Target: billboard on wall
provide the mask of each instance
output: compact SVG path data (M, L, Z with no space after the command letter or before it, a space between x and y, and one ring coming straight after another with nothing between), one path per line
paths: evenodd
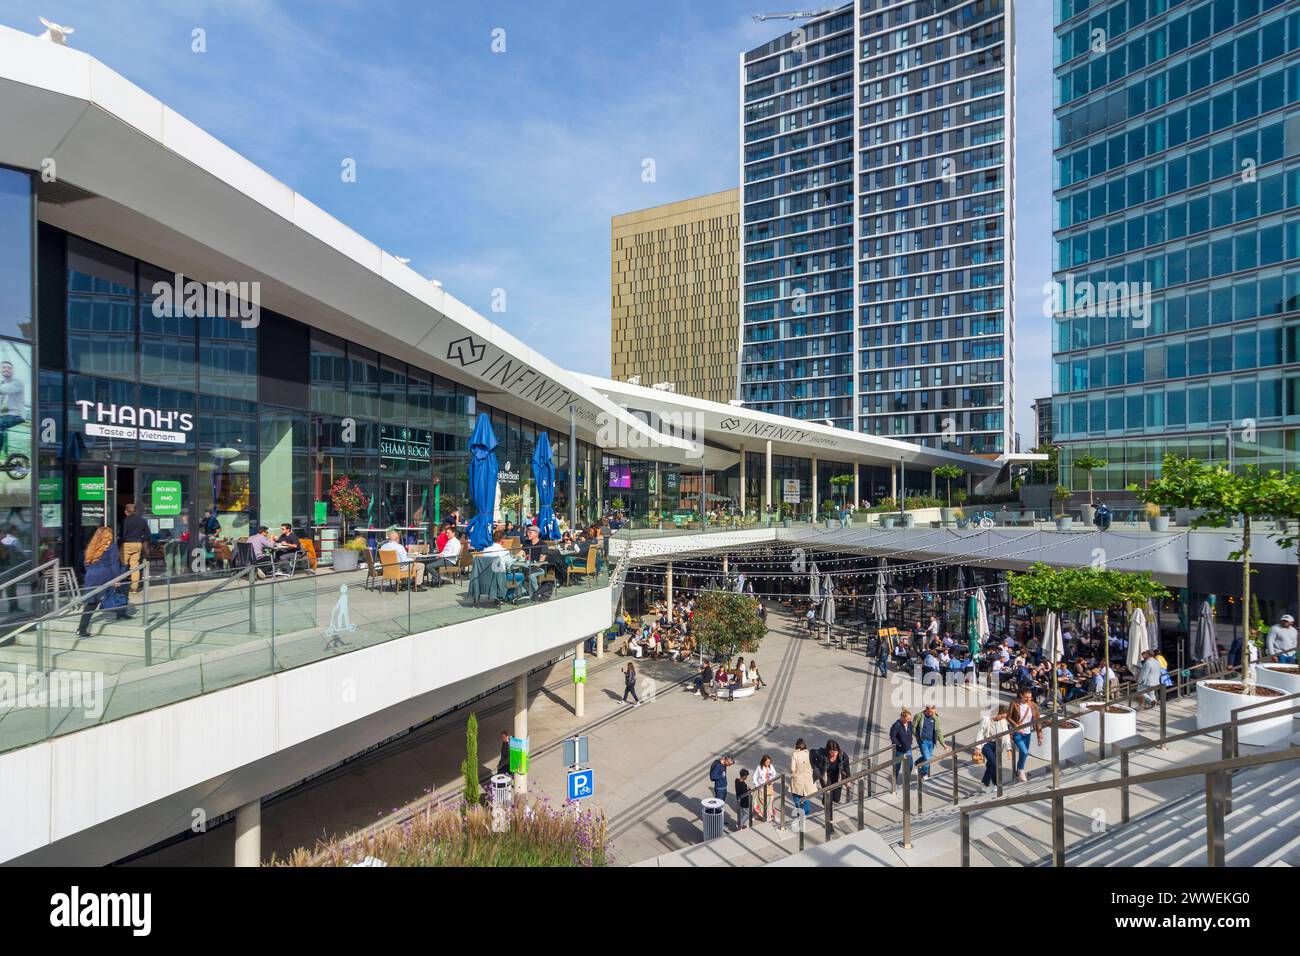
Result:
M14 509L30 507L31 441L32 436L29 387L32 380L31 345L0 338L0 505L5 510L0 515L0 521L7 521L6 515Z
M609 488L624 489L631 489L631 468L630 464L610 464L608 468L609 479L608 484Z

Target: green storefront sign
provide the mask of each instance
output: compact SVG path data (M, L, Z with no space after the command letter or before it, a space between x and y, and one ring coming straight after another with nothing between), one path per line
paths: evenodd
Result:
M44 477L38 479L38 494L40 502L61 502L63 495L63 477Z
M77 500L82 502L89 501L97 501L102 502L105 496L105 479L101 477L77 477Z
M157 480L152 482L150 487L151 497L151 504L150 511L156 516L175 516L181 514L182 504L182 486L180 481L170 480Z
M324 526L327 522L327 502L318 500L313 503L313 523L318 526Z

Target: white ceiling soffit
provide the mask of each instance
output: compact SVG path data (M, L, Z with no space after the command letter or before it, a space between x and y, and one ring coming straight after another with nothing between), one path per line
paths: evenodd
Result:
M901 460L919 467L932 467L952 463L978 475L995 473L1000 466L997 461L921 446L905 441L868 435L826 425L774 415L741 406L726 405L681 394L580 374L580 379L594 390L629 409L641 409L700 423L707 440L735 449L743 444L748 452L763 452L766 441L772 440L774 454L806 457L815 454L825 458L886 466L895 465Z
M530 418L561 434L567 432L570 403L576 407L580 436L589 441L626 440L627 448L609 447L611 453L698 465L700 448L689 440L659 434L571 374L477 313L89 55L4 27L0 29L0 163L35 170L50 168L58 179L100 197L61 205L41 204L41 219L200 281L259 281L263 305L477 388L486 403ZM705 452L704 465L715 469L735 462L735 455L712 450Z

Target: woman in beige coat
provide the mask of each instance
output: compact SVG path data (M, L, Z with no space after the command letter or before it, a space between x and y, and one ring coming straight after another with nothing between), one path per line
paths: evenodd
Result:
M792 755L790 776L791 778L790 787L795 807L801 808L805 817L809 815L811 808L811 803L808 797L817 790L813 777L810 754L804 740L801 738L796 741L795 749Z

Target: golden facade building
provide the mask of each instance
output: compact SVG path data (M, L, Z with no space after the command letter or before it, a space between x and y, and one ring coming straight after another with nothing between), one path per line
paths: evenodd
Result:
M735 398L739 342L739 194L733 189L612 217L611 255L611 377L617 380L637 379L643 387L671 382L676 392L721 402Z

